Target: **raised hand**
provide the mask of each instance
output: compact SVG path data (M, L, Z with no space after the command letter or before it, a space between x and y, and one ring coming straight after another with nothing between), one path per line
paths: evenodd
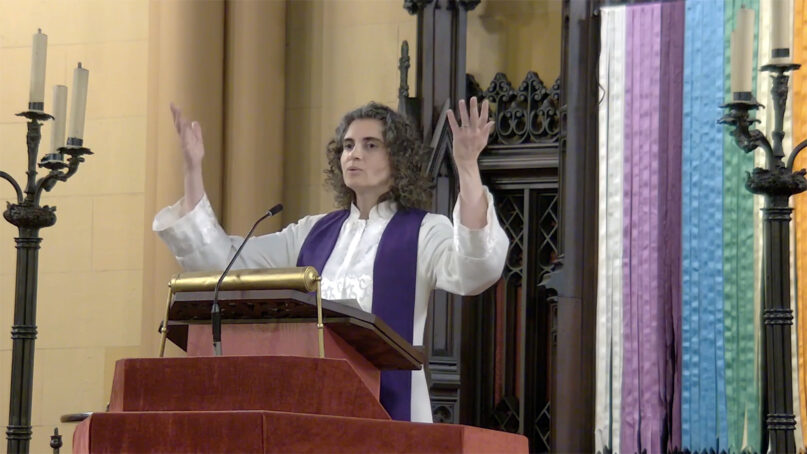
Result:
M180 139L184 162L184 197L181 206L182 215L188 213L195 207L205 194L202 170L202 161L205 153L201 128L198 122L190 121L183 117L180 109L171 102L170 108L172 113L174 126Z
M198 122L194 121L190 121L183 116L181 110L171 102L170 107L172 113L174 126L180 139L185 165L186 172L201 169L201 164L205 153L201 128Z
M471 97L470 102L470 109L467 109L464 99L459 101L458 109L462 125L459 125L452 110L448 110L448 118L453 138L453 156L458 167L476 162L480 154L488 143L489 134L494 123L488 120L489 106L487 99L483 101L480 110L476 97Z
M458 125L456 118L452 110L448 110L448 118L453 137L453 156L457 169L460 185L460 220L463 225L472 229L479 229L485 226L487 222L487 210L488 204L481 181L477 159L487 144L490 132L494 123L488 120L489 105L487 100L482 102L481 110L477 104L477 99L473 96L470 101L470 112L466 107L465 101L460 99L458 107L462 126Z

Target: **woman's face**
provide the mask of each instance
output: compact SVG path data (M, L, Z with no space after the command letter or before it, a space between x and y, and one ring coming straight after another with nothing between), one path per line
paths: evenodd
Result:
M357 198L377 198L390 190L392 181L388 150L383 140L383 125L380 120L372 119L357 119L350 124L345 134L342 145L341 167L345 184L356 193Z

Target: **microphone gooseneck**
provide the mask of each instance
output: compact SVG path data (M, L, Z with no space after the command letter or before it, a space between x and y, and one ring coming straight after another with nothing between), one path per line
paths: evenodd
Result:
M283 204L277 204L270 209L254 223L248 233L244 238L241 244L224 270L216 284L213 295L213 300L211 308L211 321L214 351L216 356L222 356L221 341L221 314L220 307L218 303L218 296L221 283L240 254L248 240L252 235L257 226L265 219L279 213L283 208Z

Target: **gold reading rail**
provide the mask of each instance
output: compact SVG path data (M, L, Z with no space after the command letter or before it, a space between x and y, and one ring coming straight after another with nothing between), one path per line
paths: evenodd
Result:
M320 276L314 267L309 267L234 270L226 276L219 287L221 291L232 290L261 290L288 289L306 292L316 292L318 320L319 355L324 358L324 335L323 330L320 282ZM168 318L172 296L178 292L213 291L221 275L221 271L182 272L172 277L168 284L169 289L164 320L162 326L162 336L159 357L164 356L165 345L167 337Z
M316 282L320 277L315 268L310 267L233 270L225 277L219 290L255 290L290 289L308 292L316 291ZM174 276L169 283L171 293L199 291L213 291L221 273L220 271L211 272L210 271L180 273Z

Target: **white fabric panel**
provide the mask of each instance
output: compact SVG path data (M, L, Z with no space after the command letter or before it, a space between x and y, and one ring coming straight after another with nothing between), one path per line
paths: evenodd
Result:
M601 49L599 67L600 100L599 104L598 227L597 355L596 369L595 452L601 452L608 448L613 452L620 452L620 425L622 370L622 209L624 94L625 52L625 6L602 8Z

